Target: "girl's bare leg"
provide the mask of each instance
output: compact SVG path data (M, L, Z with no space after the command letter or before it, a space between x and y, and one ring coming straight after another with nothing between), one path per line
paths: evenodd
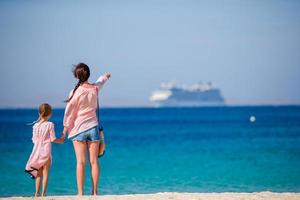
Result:
M83 195L84 177L85 168L86 160L86 151L87 147L86 142L74 141L73 140L73 144L76 156L77 164L76 169L77 187L78 191L78 195Z
M97 195L98 188L99 174L98 156L99 146L99 141L94 141L96 142L88 142L88 151L90 163L91 168L92 182L92 195Z
M48 183L48 179L49 171L51 164L51 159L49 158L47 162L43 167L42 174L43 172L43 182L42 195L43 197L46 196L46 192Z
M43 168L42 166L38 171L37 178L36 176L35 183L35 197L39 197L40 195L40 188L42 176L42 172Z

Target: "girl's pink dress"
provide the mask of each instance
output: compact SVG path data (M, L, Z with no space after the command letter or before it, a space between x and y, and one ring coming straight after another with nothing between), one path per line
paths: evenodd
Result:
M48 160L48 159L52 159L51 148L51 142L53 142L56 138L55 136L54 125L52 122L47 121L43 122L39 122L33 125L33 133L32 140L34 144L34 146L32 152L26 165L25 171L30 174L32 178L36 178L38 173L38 171L41 167L45 165Z

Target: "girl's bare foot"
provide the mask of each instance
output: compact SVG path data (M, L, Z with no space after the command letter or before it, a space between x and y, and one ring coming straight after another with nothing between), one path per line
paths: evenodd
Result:
M44 193L43 192L42 197L46 197L46 193Z
M34 197L35 196L36 197L40 197L40 194L39 193L35 193Z

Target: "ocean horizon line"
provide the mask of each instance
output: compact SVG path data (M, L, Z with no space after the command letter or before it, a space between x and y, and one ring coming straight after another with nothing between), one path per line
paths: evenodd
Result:
M183 108L189 109L196 108L196 109L203 108L212 108L231 107L299 107L300 105L300 103L297 103L293 104L234 104L218 105L198 106L153 106L149 105L125 106L101 106L100 110L101 109L154 109L170 109L174 108L178 109ZM13 106L6 106L8 107L3 106L5 107L0 107L0 110L17 110L22 109L24 110L29 109L27 110L37 109L37 107L25 106L24 107L20 106L21 107ZM65 107L55 106L51 107L54 109L65 109Z

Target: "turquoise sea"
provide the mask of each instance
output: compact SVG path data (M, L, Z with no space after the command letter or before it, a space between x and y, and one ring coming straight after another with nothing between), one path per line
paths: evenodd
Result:
M195 108L127 108L101 109L101 114L106 136L107 148L105 156L99 160L101 167L101 179L99 189L100 193L105 194L149 193L166 191L189 192L240 192L267 191L283 192L285 191L300 192L300 106L253 106L251 107L217 107ZM32 127L25 124L37 119L37 111L29 109L1 109L0 114L0 171L0 196L31 196L34 191L34 183L24 171L24 167L32 149L31 137L32 133ZM75 165L75 157L72 143L68 139L63 145L53 144L53 159L48 188L48 195L59 195L76 194ZM55 123L57 138L62 130L63 109L56 109L51 120ZM86 177L85 192L89 194L91 189L89 168L87 168ZM256 116L256 120L253 124L248 120L251 115Z

